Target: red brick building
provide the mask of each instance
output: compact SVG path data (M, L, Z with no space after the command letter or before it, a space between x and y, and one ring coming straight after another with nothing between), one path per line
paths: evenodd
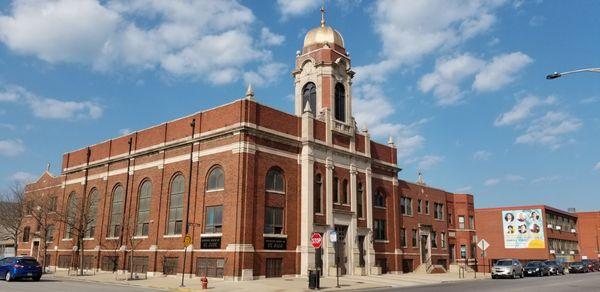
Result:
M397 151L393 143L382 144L371 140L369 131L357 129L352 113L352 79L354 75L342 36L324 23L306 34L302 51L297 54L293 75L295 82L295 114L289 114L257 102L250 87L245 98L64 154L60 177L47 172L37 181L27 186L27 199L42 198L54 202L56 214L75 214L79 207L89 219L80 245L70 220L56 221L47 240L47 265L62 268L79 265L75 259L80 252L84 253L83 268L90 269L120 271L129 269L132 251L134 269L151 275L184 273L242 280L287 275L306 275L308 269L320 267L325 275L335 274L335 261L339 260L341 274L365 275L386 272L410 272L420 266L428 271L437 264L447 266L453 259L471 257L471 251L462 252L458 249L473 242L473 198L469 195L456 195L420 184L409 183L398 179ZM40 234L32 218L25 218L23 228L29 228L20 245L19 253L40 257ZM314 231L323 234L325 238L322 250L315 250L311 245L310 237ZM340 246L336 249L327 239L335 229ZM183 241L188 234L193 243L184 250Z
M475 216L477 235L478 240L484 239L490 245L486 252L486 264L492 263L496 260L506 258L515 258L523 261L556 259L560 261L573 261L581 258L578 237L578 215L543 205L534 205L532 206L522 206L476 209ZM478 263L484 263L481 250L477 249Z
M600 259L600 211L594 211L592 212L577 212L578 222L577 226L580 251L582 258L593 259Z

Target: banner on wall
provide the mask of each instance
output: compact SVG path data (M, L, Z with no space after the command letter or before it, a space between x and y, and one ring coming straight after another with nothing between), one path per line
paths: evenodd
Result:
M502 211L502 216L504 239L504 248L545 248L544 225L542 213L542 209L525 209L523 210L508 210Z

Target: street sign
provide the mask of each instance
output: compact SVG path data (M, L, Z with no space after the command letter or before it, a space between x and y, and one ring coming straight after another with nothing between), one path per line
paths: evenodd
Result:
M330 233L330 241L333 243L337 242L337 232L334 230L333 229Z
M320 248L322 243L322 238L321 234L314 232L316 233L312 233L311 238L311 243L314 248Z
M190 235L186 235L184 239L184 247L188 247L192 242L192 239Z
M488 242L483 239L479 241L477 245L481 250L485 251L490 246Z

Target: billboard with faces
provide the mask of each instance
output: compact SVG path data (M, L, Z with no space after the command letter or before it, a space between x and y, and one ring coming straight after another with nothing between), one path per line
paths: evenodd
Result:
M506 210L502 211L502 216L504 239L504 248L545 248L544 226L542 213L542 209L525 209L523 210Z

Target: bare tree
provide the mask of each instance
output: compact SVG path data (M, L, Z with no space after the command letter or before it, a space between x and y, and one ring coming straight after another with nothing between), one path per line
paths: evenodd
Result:
M135 220L128 220L129 224L125 230L124 238L126 241L129 248L129 265L130 279L134 279L134 255L135 251L139 245L143 240L142 238L136 237L136 227Z
M23 231L22 226L23 219L26 214L25 197L25 187L20 183L16 182L8 188L9 190L0 195L0 218L0 227L4 228L8 233L7 240L13 240L16 253L18 249L18 239Z
M68 196L66 204L64 204L64 210L57 211L56 216L56 220L66 225L65 235L68 236L76 241L77 250L76 253L78 256L79 275L83 275L84 259L84 239L95 232L95 226L97 211L97 200L90 199L86 201L86 197L77 197L75 193L72 193Z
M55 223L57 218L56 207L56 197L54 196L42 195L38 197L28 198L27 204L32 207L28 212L37 226L35 235L40 238L42 250L42 265L44 268L47 266L46 259L48 243L54 237L55 231Z

